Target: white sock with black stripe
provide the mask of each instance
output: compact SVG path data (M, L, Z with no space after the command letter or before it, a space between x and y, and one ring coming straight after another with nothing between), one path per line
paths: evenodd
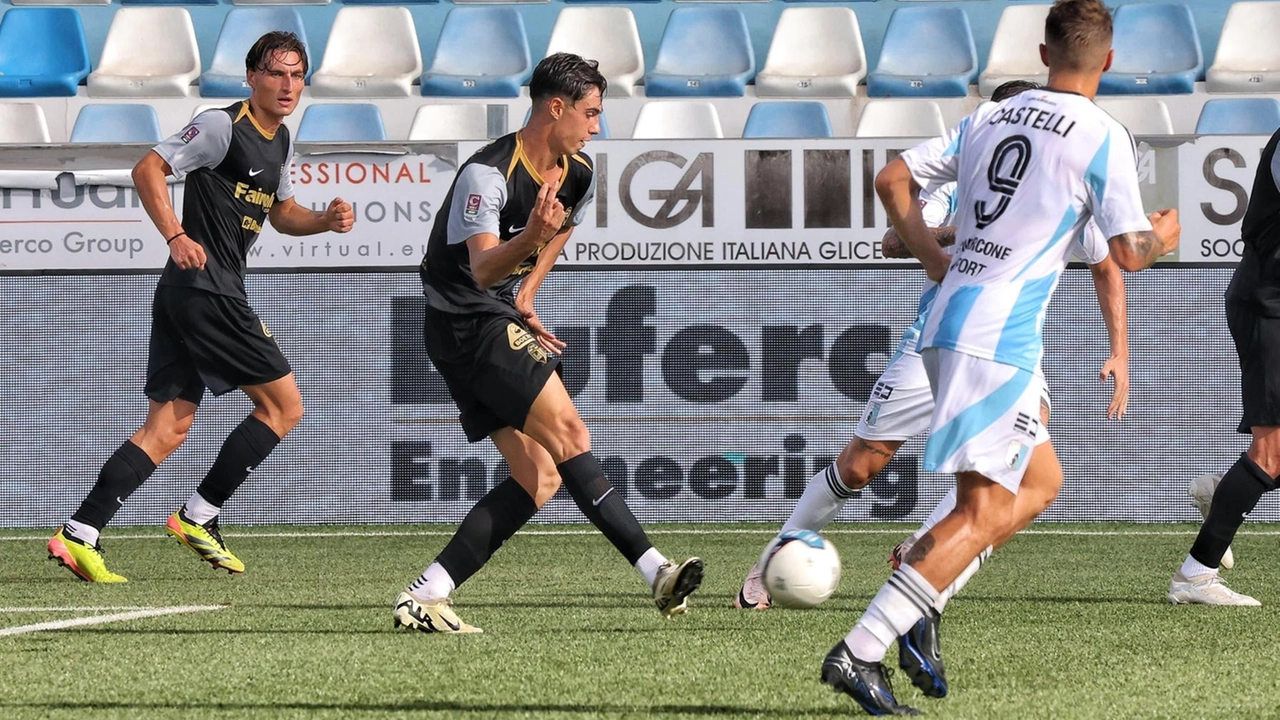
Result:
M940 592L935 607L938 613L942 613L950 599L963 588L991 555L994 547L988 546L973 560L953 583Z
M848 499L857 495L859 491L848 488L841 480L834 462L811 477L791 515L783 526L782 530L804 529L819 532L836 517Z
M844 641L856 658L866 662L879 662L883 660L889 646L899 637L904 634L932 609L938 600L938 592L916 571L908 565L903 565L889 578Z

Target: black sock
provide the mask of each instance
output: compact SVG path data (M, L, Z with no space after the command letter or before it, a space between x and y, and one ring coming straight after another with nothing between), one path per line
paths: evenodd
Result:
M600 465L592 453L588 451L556 466L562 477L564 485L581 511L624 556L633 566L647 550L653 547L625 501L606 478Z
M1224 475L1213 495L1210 512L1190 550L1190 556L1207 567L1218 568L1222 557L1231 544L1236 533L1248 513L1252 511L1264 493L1276 488L1276 480L1272 478L1245 453Z
M245 480L253 469L272 452L281 439L271 428L251 414L228 436L208 473L196 491L211 504L220 508Z
M107 525L128 497L139 488L157 467L145 451L127 439L103 465L94 487L70 519L100 529Z
M481 568L501 546L534 516L538 509L533 499L511 476L488 492L469 512L449 542L435 560L448 572L456 587L461 585Z

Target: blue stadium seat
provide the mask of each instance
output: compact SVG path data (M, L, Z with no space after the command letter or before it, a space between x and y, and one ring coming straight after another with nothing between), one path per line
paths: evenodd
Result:
M654 68L645 78L645 92L647 97L692 96L710 96L737 97L745 95L746 84L754 77L756 70L754 54L745 18L739 9L727 7L680 7L670 13L660 44Z
M90 65L83 27L78 12L71 8L10 8L0 19L0 97L75 96L78 84L89 75Z
M752 106L742 134L742 138L825 138L834 136L826 107L823 103L815 101L784 101L782 102L759 102Z
M1194 92L1194 85L1203 69L1203 55L1194 19L1189 6L1182 4L1140 4L1120 6L1115 12L1113 37L1114 59L1111 69L1103 74L1099 89L1099 94L1188 94Z
M884 34L877 67L867 75L867 95L873 97L965 97L978 72L977 54L967 15L961 8L922 6L918 7L900 7L894 10Z
M218 0L120 0L121 3L127 5L214 5L218 4Z
M1280 101L1269 97L1251 97L1249 98L1217 98L1206 101L1202 107L1195 130L1196 135L1270 135L1280 128Z
M256 7L252 8L233 8L226 13L218 38L210 68L199 77L200 94L205 97L228 97L239 98L248 97L250 91L245 83L245 57L252 44L262 35L271 30L281 30L293 32L308 46L308 79L314 67L313 57L301 16L298 10L292 7Z
M344 5L402 5L425 4L436 4L441 0L341 0ZM518 0L512 0L513 2Z
M318 103L308 106L304 112L296 137L297 141L318 142L361 141L383 141L387 139L381 113L377 105L369 103Z
M532 61L524 23L521 14L513 7L453 7L446 17L431 66L421 77L421 95L428 96L498 97L519 97L521 86L528 81L532 73Z
M158 143L163 139L157 114L153 106L148 104L91 104L83 106L77 116L70 138L71 143Z

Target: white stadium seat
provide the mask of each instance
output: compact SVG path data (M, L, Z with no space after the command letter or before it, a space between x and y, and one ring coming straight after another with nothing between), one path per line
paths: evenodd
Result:
M568 52L599 61L599 70L608 82L608 96L632 96L636 85L644 75L644 56L640 37L632 10L622 7L568 7L560 11L552 31L546 54L550 55L559 52Z
M979 94L988 98L998 86L1007 81L1018 79L1031 80L1042 84L1046 82L1048 70L1039 56L1039 45L1043 42L1045 22L1050 5L1012 5L1005 7L1000 16L993 38L986 67L979 77Z
M907 99L875 99L867 101L857 122L855 137L931 137L943 134L947 128L939 105L932 100L911 98Z
M859 83L867 73L865 48L857 18L851 9L843 7L797 7L784 9L777 23L764 68L755 79L757 96L822 97L854 97Z
M400 6L372 7L348 7L340 8L334 19L320 68L312 75L311 94L315 97L391 97L412 95L412 83L422 74L423 64L415 23L408 9Z
M1206 91L1211 92L1280 92L1280 45L1275 41L1280 35L1280 2L1238 2L1231 5L1219 38L1214 63L1206 72Z
M88 94L93 97L186 97L201 71L201 59L192 19L184 7L126 7L115 10L96 71L89 74L86 82Z
M52 141L44 113L40 105L33 103L0 103L0 143L11 144L47 144Z
M414 116L407 140L416 141L441 141L482 140L487 139L487 106L482 103L459 104L441 103L420 106Z
M1167 135L1174 134L1174 127L1168 107L1164 101L1152 98L1130 97L1100 97L1096 101L1099 107L1105 110L1128 129L1133 135Z
M724 138L723 131L715 106L709 102L701 101L648 101L640 109L632 135L633 139L679 139Z

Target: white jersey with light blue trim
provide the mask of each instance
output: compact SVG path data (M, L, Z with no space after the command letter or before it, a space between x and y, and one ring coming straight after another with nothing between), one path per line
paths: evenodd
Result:
M919 145L901 155L921 188L948 181L957 181L955 254L924 324L918 348L946 348L1035 372L1043 349L1042 328L1048 302L1090 216L1096 221L1102 238L1152 229L1140 200L1134 143L1125 128L1084 96L1045 89L1023 92L998 104L985 103L944 136Z

